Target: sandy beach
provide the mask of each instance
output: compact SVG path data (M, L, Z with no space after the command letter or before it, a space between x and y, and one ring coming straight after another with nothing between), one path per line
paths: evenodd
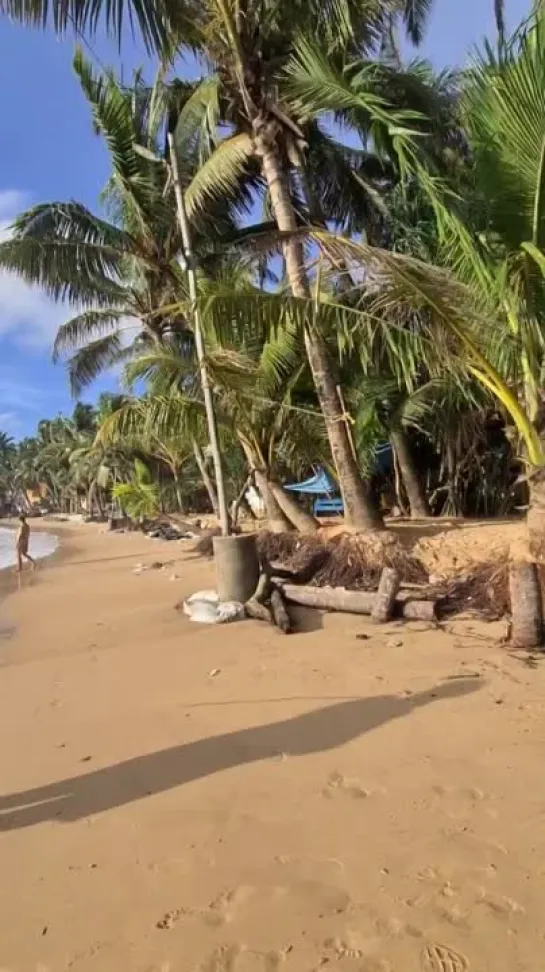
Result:
M509 654L498 641L502 626L455 621L438 631L416 623L375 629L366 618L298 613L300 633L287 637L251 621L215 628L193 625L173 606L185 596L213 583L213 565L184 553L184 545L155 542L138 535L109 536L95 526L59 527L63 549L15 592L13 575L4 575L0 648L0 965L15 972L75 970L79 972L311 972L324 968L338 972L541 972L545 945L543 833L544 819L545 668ZM135 564L174 560L166 569L133 574Z

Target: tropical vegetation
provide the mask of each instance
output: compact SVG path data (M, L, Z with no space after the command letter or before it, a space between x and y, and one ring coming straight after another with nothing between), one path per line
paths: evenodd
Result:
M542 542L539 512L545 507L545 416L543 404L545 260L545 16L540 3L510 39L506 35L502 4L494 4L498 32L464 73L434 71L420 59L404 65L396 42L402 31L418 44L431 6L426 0L320 0L186 0L103 4L98 0L46 4L41 0L0 0L0 8L20 19L93 34L101 17L119 34L124 16L131 15L163 67L151 86L138 71L129 85L91 66L78 50L73 63L97 131L109 151L112 173L96 213L74 201L47 202L19 215L0 251L0 266L40 286L75 312L58 331L53 355L65 361L73 392L80 397L97 376L114 366L122 373L123 397L90 411L87 429L74 417L41 422L35 437L16 444L0 437L0 491L7 500L36 490L57 508L84 504L89 513L125 501L137 520L161 509L183 510L202 504L221 513L224 494L234 503L253 478L275 529L314 530L315 520L281 485L323 467L338 486L348 524L361 528L381 528L384 508L420 517L442 514L499 515L529 505L536 545ZM179 78L188 49L198 56L204 76L192 82ZM379 468L377 446L391 443L392 467Z

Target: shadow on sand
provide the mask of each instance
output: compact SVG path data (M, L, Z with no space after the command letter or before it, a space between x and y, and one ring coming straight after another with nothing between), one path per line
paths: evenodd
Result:
M19 829L49 820L66 822L78 820L234 767L269 759L283 753L293 756L302 756L337 748L386 723L408 715L416 709L437 701L467 695L477 690L482 682L467 679L449 682L410 697L384 696L357 698L314 710L283 721L248 728L191 742L157 752L141 756L79 776L21 792L0 797L0 830Z

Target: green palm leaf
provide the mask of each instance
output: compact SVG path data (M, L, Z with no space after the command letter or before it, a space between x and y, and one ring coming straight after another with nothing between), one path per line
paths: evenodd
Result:
M58 329L53 346L53 360L57 361L62 354L80 347L97 338L105 335L112 331L118 332L119 324L127 315L126 309L116 310L109 308L104 310L89 310L70 319Z
M244 203L240 198L240 185L249 170L249 162L253 155L253 147L250 137L244 134L238 134L225 139L218 144L214 152L194 175L185 192L185 200L189 217L193 216L212 203L227 199L237 201L240 208L244 209Z

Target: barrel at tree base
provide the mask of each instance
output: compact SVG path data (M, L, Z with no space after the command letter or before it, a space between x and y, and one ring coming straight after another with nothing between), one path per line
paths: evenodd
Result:
M256 590L260 573L255 533L229 536L217 536L213 538L213 546L216 572L217 590L220 601L235 601L244 603L250 599Z

